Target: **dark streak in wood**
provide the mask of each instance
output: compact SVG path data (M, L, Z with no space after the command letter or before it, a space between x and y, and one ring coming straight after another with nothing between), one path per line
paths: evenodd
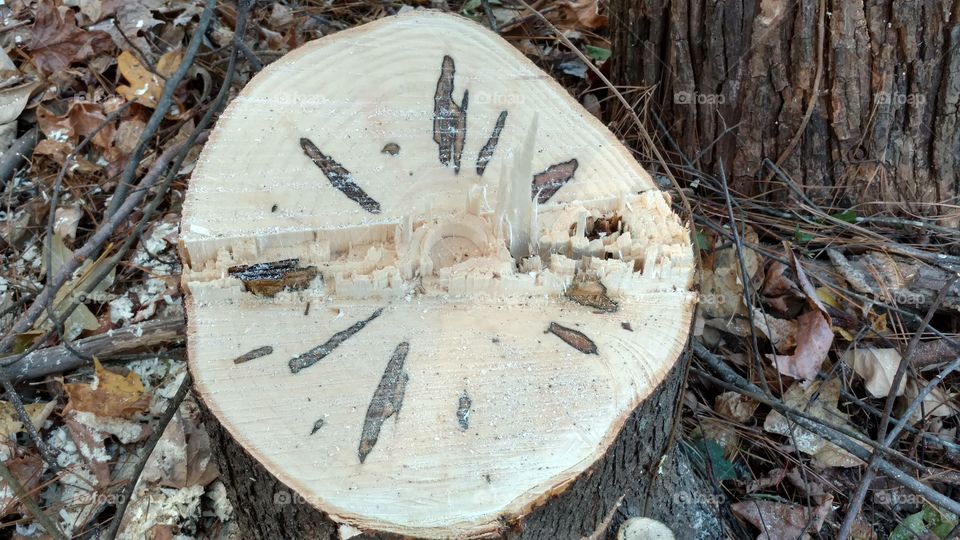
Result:
M369 323L381 315L383 308L379 308L367 318L357 322L348 328L336 333L324 343L294 358L289 361L289 366L292 373L296 373L313 365L334 351L338 346L361 330Z
M386 367L383 375L368 408L361 436L358 452L359 459L362 464L376 444L384 421L395 414L398 414L401 408L407 382L409 378L407 374L403 369L404 363L409 350L408 342L402 342L395 349Z
M568 161L552 165L542 172L535 175L532 182L532 200L536 200L539 204L543 204L550 200L561 187L571 180L579 165L577 159L572 159Z
M478 176L482 176L493 155L499 140L500 135L504 127L508 112L503 110L499 116L490 137L480 151L476 163L476 171Z
M547 331L559 337L559 338L572 347L585 354L598 354L597 348L594 342L581 332L558 324L552 321Z
M310 311L311 303L309 302L307 302L305 306L304 312L303 314L304 316L308 316Z
M439 162L447 167L453 159L456 174L459 172L461 154L464 146L466 134L466 120L468 100L468 91L465 91L460 106L453 99L455 66L454 61L450 56L444 56L434 98L434 108L433 137L438 146Z
M235 266L228 268L228 274L240 280L243 284L245 290L259 296L271 297L283 289L300 290L304 289L320 273L314 266L299 268L299 259L288 259L280 261L261 263L257 263L250 265Z
M264 346L252 350L232 360L236 364L241 364L273 353L273 347L269 346Z
M379 214L381 210L379 203L368 195L354 180L351 173L333 159L320 151L318 147L307 138L300 138L300 144L306 156L310 158L321 170L333 186L370 213Z
M388 143L382 148L381 153L392 155L397 155L400 151L400 146L395 143Z
M623 322L622 321L621 326L624 330L630 331L632 332L633 330L631 324L628 322Z
M470 409L472 405L472 401L465 389L461 395L460 395L458 407L456 414L459 426L462 431L466 431L469 427L469 423Z
M594 308L604 312L615 312L618 308L618 303L609 298L606 288L598 278L579 274L574 279L572 285L565 291L565 296L573 301L585 306Z
M323 427L325 423L324 419L321 418L316 421L313 426L311 430L310 435L313 435Z

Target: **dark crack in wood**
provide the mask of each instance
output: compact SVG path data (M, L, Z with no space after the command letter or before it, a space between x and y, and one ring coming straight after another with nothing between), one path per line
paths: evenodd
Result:
M390 359L367 410L358 451L359 460L362 464L378 441L381 428L386 419L400 412L407 382L409 378L407 374L403 369L404 363L409 350L409 343L403 342L397 346Z
M325 423L324 419L321 418L316 421L313 425L311 430L310 435L312 435L319 431L324 425Z
M632 332L633 332L633 328L629 322L622 322L621 325L622 329Z
M571 180L579 165L577 159L572 159L568 161L552 165L542 172L534 175L532 183L532 199L537 201L539 204L543 204L550 200L562 186Z
M433 138L438 145L439 162L446 167L453 161L456 174L460 168L460 160L465 141L468 98L468 91L464 91L462 102L458 105L453 98L455 67L454 60L449 56L444 56L434 98Z
M504 127L508 113L506 110L501 112L497 120L492 133L490 137L480 151L476 163L476 171L478 176L482 176L488 164L492 158L499 141L499 138Z
M575 302L585 306L594 308L604 312L615 312L618 308L618 303L610 298L607 293L607 289L599 279L595 277L577 273L570 287L568 287L565 293L566 297Z
M379 214L381 210L379 203L368 195L354 180L351 173L329 156L325 155L316 145L306 138L300 138L300 144L304 152L321 170L333 186L370 213Z
M294 358L289 361L289 366L292 373L296 373L315 364L334 351L338 346L361 330L369 323L381 315L383 308L379 308L367 318L359 321L348 328L336 333L324 343Z
M279 261L229 267L228 274L240 280L243 284L245 290L259 296L271 297L283 289L302 290L319 274L317 268L312 266L304 267L299 267L299 259L289 259Z
M264 346L252 350L232 360L236 365L269 355L273 353L273 346Z
M578 331L561 325L551 321L548 331L557 336L566 343L572 347L585 354L598 354L597 348L594 342L584 334Z
M466 431L469 427L469 423L470 409L472 405L472 401L465 389L461 396L460 394L458 408L456 414L459 426L462 431Z

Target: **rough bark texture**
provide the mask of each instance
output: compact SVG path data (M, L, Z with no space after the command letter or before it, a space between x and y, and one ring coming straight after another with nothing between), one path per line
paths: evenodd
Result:
M635 411L609 453L564 491L517 523L504 522L503 538L521 540L576 540L593 535L608 525L607 538L613 538L618 524L628 517L645 515L667 523L678 538L722 538L720 523L715 510L709 507L704 493L710 493L693 473L685 456L675 447L661 463L670 433L676 397L680 387L682 370L677 366L655 393ZM337 527L320 512L305 502L271 475L242 448L220 425L198 398L216 452L222 480L234 505L236 517L244 538L338 539ZM659 467L660 471L647 495L650 471ZM395 538L369 532L358 538Z
M610 0L609 7L614 56L613 77L616 84L657 86L652 105L679 148L671 148L672 160L718 176L722 166L734 189L746 195L762 194L775 201L791 196L781 182L768 182L771 170L763 161L780 162L782 170L817 204L844 207L856 205L862 214L894 209L922 217L953 213L947 224L957 224L956 213L938 203L956 204L960 190L960 25L960 2L949 0L871 0L863 3L838 0L791 2L776 0L718 2L699 0Z

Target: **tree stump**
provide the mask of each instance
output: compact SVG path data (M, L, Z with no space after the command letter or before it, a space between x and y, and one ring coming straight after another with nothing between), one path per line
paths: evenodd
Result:
M657 482L682 481L664 453L673 415L680 370L674 368L685 342L694 305L692 248L688 233L650 177L610 132L544 73L498 36L457 16L417 10L314 41L282 58L256 76L226 110L199 159L185 200L181 236L188 318L188 347L196 394L209 414L207 423L220 449L220 467L247 538L346 537L357 531L379 536L577 538L591 534ZM649 513L672 511L666 502Z

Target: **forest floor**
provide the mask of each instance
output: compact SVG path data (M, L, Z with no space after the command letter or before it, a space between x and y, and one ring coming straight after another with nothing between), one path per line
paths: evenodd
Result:
M797 196L781 208L730 193L724 180L684 170L676 187L667 171L684 169L648 113L655 104L656 88L611 88L599 76L611 62L606 20L595 0L530 1L545 19L516 3L495 1L346 2L319 0L254 3L243 35L234 33L245 3L178 0L9 0L0 3L0 322L3 399L0 403L0 534L20 538L226 538L235 533L230 505L211 458L210 442L188 395L177 245L181 203L200 145L194 139L257 71L307 41L401 11L427 6L460 13L494 29L568 88L571 94L635 150L637 158L673 196L678 213L691 222L702 265L701 300L692 344L678 439L714 491L677 497L702 497L717 509L736 538L956 538L960 457L957 439L960 302L958 230L894 214L859 216L854 209L817 207L787 177L776 177ZM643 126L619 109L620 96L637 106ZM117 191L119 186L152 183L152 188ZM565 48L560 33L579 49Z

